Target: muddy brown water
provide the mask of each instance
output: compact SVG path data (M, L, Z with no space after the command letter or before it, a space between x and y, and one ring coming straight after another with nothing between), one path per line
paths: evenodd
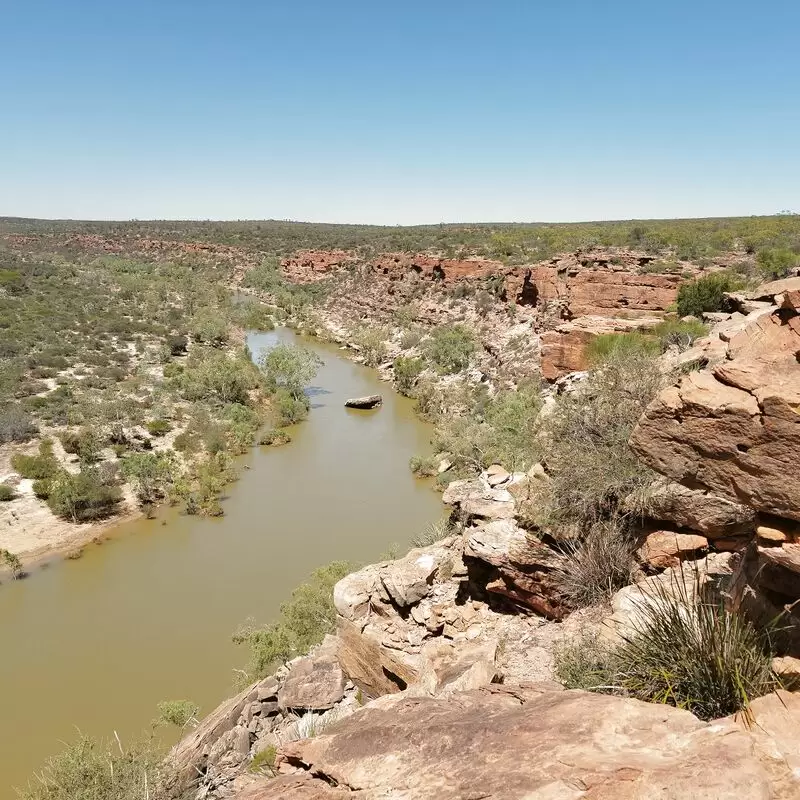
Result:
M44 760L81 734L110 738L116 730L124 743L137 738L157 715L158 701L192 698L205 714L232 691L236 668L246 662L247 652L231 643L231 633L248 617L265 622L274 618L280 605L314 568L339 558L364 563L376 560L395 543L405 548L412 536L442 515L440 496L410 474L407 463L412 455L429 450L430 428L415 417L411 403L378 380L374 372L349 361L334 347L304 339L325 361L310 391L312 410L308 421L292 429L293 443L279 448L257 448L240 462L241 478L230 487L224 517L216 520L185 516L171 509L155 520L141 520L121 526L107 543L89 547L79 561L56 561L22 581L0 585L0 799L10 800ZM295 334L283 329L267 334L250 334L249 344L254 354L278 341L295 341ZM384 405L376 411L346 410L343 405L346 398L379 393L384 396Z

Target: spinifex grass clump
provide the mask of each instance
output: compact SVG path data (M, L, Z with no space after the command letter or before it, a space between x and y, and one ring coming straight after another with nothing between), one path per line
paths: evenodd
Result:
M631 583L632 578L634 545L624 523L615 518L594 523L583 540L567 542L564 546L563 558L554 573L565 600L573 607L588 607L608 600L615 591Z
M618 686L627 693L642 700L667 704L686 709L705 720L720 718L748 708L750 700L770 692L776 685L771 666L768 637L758 631L743 617L726 610L721 602L703 596L699 574L695 574L693 588L679 580L670 586L659 584L645 595L641 607L642 614L614 655Z

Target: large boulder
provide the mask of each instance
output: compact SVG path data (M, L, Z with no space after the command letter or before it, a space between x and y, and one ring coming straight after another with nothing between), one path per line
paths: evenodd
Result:
M661 392L638 422L630 441L632 448L649 467L688 487L702 489L769 514L800 520L800 473L796 468L800 442L800 334L800 317L794 311L777 311L757 319L728 342L728 359L713 369L684 375L678 384Z
M327 636L322 644L310 655L294 661L277 695L279 707L283 710L296 709L319 711L330 709L344 698L345 678L337 657L337 640L331 636Z
M279 771L290 774L268 782L238 799L261 800L295 797L323 800L343 796L375 800L392 797L408 800L461 800L481 797L496 800L637 800L641 798L684 800L738 800L744 795L755 800L788 800L797 796L800 788L792 746L800 717L796 702L789 702L782 712L777 702L763 705L764 730L753 733L730 719L707 725L686 711L625 698L574 691L556 691L535 685L495 686L442 698L391 696L373 702L319 737L286 745L278 755Z
M646 498L645 511L648 517L664 522L670 522L679 527L697 531L712 539L734 536L752 532L756 524L756 516L753 509L725 498L715 496L704 490L690 489L679 484L655 485Z
M560 565L560 556L546 545L519 527L511 520L495 520L464 531L464 555L467 560L475 559L494 568L494 574L490 575L486 588L489 592L500 595L518 606L533 611L551 619L561 620L567 611L552 572Z

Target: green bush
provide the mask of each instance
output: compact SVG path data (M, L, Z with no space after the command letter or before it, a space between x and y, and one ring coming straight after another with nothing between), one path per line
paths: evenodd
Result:
M158 703L159 716L158 721L159 724L173 725L182 729L197 723L197 715L199 712L199 706L195 703L189 700L176 700L172 701L165 701Z
M431 477L437 475L437 460L432 456L427 457L419 456L413 456L409 462L409 467L413 474L419 477Z
M171 423L167 420L159 418L146 423L146 428L150 435L156 437L162 437L172 429Z
M307 418L310 408L310 404L308 399L304 394L296 395L284 388L279 388L275 393L272 399L276 418L276 426L282 427L298 423Z
M274 392L281 388L297 399L303 396L304 389L316 375L323 362L316 354L309 350L301 347L281 343L264 353L259 360L259 366L264 376L268 391Z
M173 454L163 453L134 453L121 460L122 471L128 481L132 484L138 501L144 507L151 506L164 499L176 477L177 470Z
M697 573L693 587L678 579L669 586L659 583L645 592L640 614L631 631L623 635L623 643L615 653L617 684L632 696L650 702L664 703L686 709L705 721L720 718L747 709L750 699L769 693L777 686L771 668L771 656L768 639L743 617L725 610L724 604L704 597Z
M7 502L16 499L16 494L12 486L7 485L9 484L0 483L0 502Z
M363 358L365 366L378 367L387 357L387 340L390 334L386 328L363 326L351 332L350 338Z
M228 339L228 321L217 309L204 309L197 313L190 322L190 333L198 342L216 347L224 345Z
M685 320L669 319L661 322L650 330L653 335L658 338L662 351L666 351L669 347L675 346L681 351L689 349L696 339L704 337L708 334L708 326L696 320Z
M761 250L757 253L756 258L757 265L759 270L765 279L769 281L780 279L786 277L792 270L800 265L800 255L788 249L782 248L771 248Z
M619 354L623 356L630 354L657 355L662 351L658 339L643 332L633 331L635 332L602 334L593 338L587 348L587 357L592 365L600 365L612 356Z
M257 628L248 623L234 634L233 641L238 644L246 644L250 649L250 662L247 669L247 682L266 677L279 664L306 652L335 627L336 613L333 601L333 586L353 569L347 562L337 561L313 571L309 581L295 589L290 600L281 606L279 620L265 627Z
M403 356L399 356L394 359L393 366L393 370L395 385L399 392L404 395L410 396L415 386L419 376L425 368L424 361L420 358L412 358Z
M249 393L258 386L258 372L253 363L243 354L235 358L230 357L227 353L218 351L206 351L195 357L190 356L190 361L185 366L183 372L174 379L180 387L185 398L189 400L208 400L223 403L238 403L246 405L249 401Z
M46 479L33 480L32 489L34 494L38 499L47 500L50 493L50 481Z
M259 773L263 772L269 775L274 775L277 753L277 748L273 745L268 745L266 748L256 753L253 757L249 767L249 772Z
M60 434L59 438L65 451L70 454L78 455L80 462L86 464L92 464L99 460L102 448L105 443L98 433L90 428L85 428L77 432L73 431L67 431Z
M554 578L564 599L572 607L587 607L609 600L616 591L631 583L634 566L633 554L635 549L633 538L621 521L613 519L595 522L586 534L579 539L568 541L564 546L561 560L554 572Z
M0 561L9 571L11 573L12 579L16 580L25 576L21 559L17 555L6 549L0 549Z
M445 374L453 374L459 372L467 367L477 348L475 338L471 330L462 325L455 324L440 327L434 330L429 339L423 343L423 348L426 356L436 367L439 371Z
M259 440L259 444L263 446L278 446L290 443L291 441L291 437L287 432L275 429L270 429L262 434Z
M48 760L44 767L20 794L21 800L143 800L166 800L167 794L161 791L160 756L151 745L137 746L124 751L119 743L96 743L82 736L77 742L66 747L62 753Z
M59 465L52 451L52 446L49 442L41 441L38 455L33 456L21 454L13 454L11 458L11 467L24 478L37 480L50 478L58 472Z
M683 284L679 289L677 299L677 312L680 317L689 316L700 317L703 312L710 312L721 311L724 305L725 293L735 291L742 287L741 279L737 276L727 272L716 272Z
M616 676L613 652L607 643L603 642L597 634L581 632L577 637L567 639L555 647L553 663L555 677L568 689L595 690L607 691L615 684Z
M51 480L50 492L47 500L48 504L55 515L76 523L106 518L113 515L122 499L122 493L118 486L104 483L96 469L85 469L76 475L62 471Z

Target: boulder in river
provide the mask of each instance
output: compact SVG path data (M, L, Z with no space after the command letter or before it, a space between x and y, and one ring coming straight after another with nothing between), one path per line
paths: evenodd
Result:
M382 395L371 395L357 398L352 398L345 401L345 407L361 409L372 409L382 404Z

